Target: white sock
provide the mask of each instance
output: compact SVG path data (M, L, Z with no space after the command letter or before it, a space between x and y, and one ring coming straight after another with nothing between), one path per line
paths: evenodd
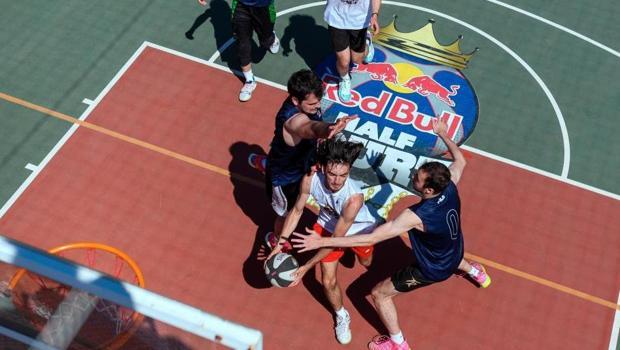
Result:
M390 334L390 337L392 341L399 345L403 343L404 341L404 337L402 333L402 331L398 332L400 333L394 334Z
M246 83L254 81L254 76L252 70L248 70L250 71L244 71L243 74L245 78L245 81Z
M478 268L477 270L474 266L472 266L470 272L469 270L468 275L472 277L476 276L479 272Z
M340 317L345 317L349 314L348 313L344 307L339 308L341 309L335 311L336 315Z
M341 80L349 80L351 79L349 74L348 72L345 76L341 76Z

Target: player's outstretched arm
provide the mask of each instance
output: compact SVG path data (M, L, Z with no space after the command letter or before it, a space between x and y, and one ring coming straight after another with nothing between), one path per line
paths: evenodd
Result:
M314 234L306 235L298 233L292 234L297 237L292 239L293 247L300 248L299 252L307 251L325 247L349 247L373 245L377 243L397 236L417 226L422 224L421 219L414 213L410 210L406 209L395 219L384 224L378 227L370 234L361 234L344 237L320 237ZM311 234L313 231L306 229Z
M277 245L272 250L265 260L265 264L270 258L274 256L282 250L282 246L289 237L297 225L303 213L304 207L309 195L310 184L313 174L305 175L300 185L300 192L293 208L288 213L285 219L281 233L279 237Z
M466 161L464 156L460 149L447 133L447 124L443 121L437 118L433 120L433 130L442 140L446 145L454 160L454 161L449 168L451 173L451 180L456 184L458 183L466 165Z
M304 114L302 113L288 120L284 125L287 132L295 139L321 139L330 138L345 129L346 125L352 120L356 119L359 116L355 115L347 116L340 118L335 123L328 123L320 121L313 121Z

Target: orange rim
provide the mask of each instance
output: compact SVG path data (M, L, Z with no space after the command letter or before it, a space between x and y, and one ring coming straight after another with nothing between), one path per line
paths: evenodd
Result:
M144 288L145 284L144 277L142 272L135 261L125 253L118 249L104 244L91 242L77 242L79 243L68 244L50 249L48 253L56 255L62 252L71 250L90 249L104 251L116 256L126 263L131 269L135 275L136 283L139 287ZM131 317L132 320L131 325L128 329L120 333L115 338L111 339L109 344L103 344L96 349L116 350L126 343L129 339L137 330L144 319L144 315L134 311ZM14 289L23 276L28 272L26 269L19 269L9 281L9 285L10 289Z

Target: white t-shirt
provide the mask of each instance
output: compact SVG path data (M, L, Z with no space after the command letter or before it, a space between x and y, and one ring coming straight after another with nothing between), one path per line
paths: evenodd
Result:
M311 182L310 194L312 195L320 207L319 215L317 220L318 224L327 230L333 233L335 231L336 225L346 202L350 197L356 194L363 194L360 188L348 177L342 188L336 192L332 192L325 184L325 175L320 172L316 172L313 176ZM375 219L364 203L360 209L351 226L345 235L347 236L359 233L369 233L375 228Z
M354 29L354 30L366 28L369 26L371 14L371 0L328 0L327 3L324 14L325 21L331 26L340 29Z

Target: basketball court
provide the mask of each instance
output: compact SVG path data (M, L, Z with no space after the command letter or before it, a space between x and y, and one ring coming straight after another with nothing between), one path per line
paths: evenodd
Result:
M218 21L226 7L217 1L211 2L211 22L197 25L193 40L175 46L173 35L149 42L148 25L136 16L124 35L113 37L118 43L105 48L113 64L93 59L78 66L59 91L42 74L32 78L43 82L33 89L20 69L3 73L11 82L0 91L0 134L3 138L0 234L44 250L74 242L96 241L122 250L140 266L148 290L262 332L264 349L341 349L333 335L333 320L319 280L310 272L299 287L276 289L265 280L259 256L274 217L265 195L262 175L246 163L249 153L266 153L273 133L273 118L286 96L284 85L290 73L319 60L304 49L304 30L322 36L322 3L281 3L276 29L281 38L288 32L295 50L288 55L258 56L255 71L262 78L250 102L236 102L241 82L234 74L234 46ZM485 0L457 9L444 4L414 4L383 1L381 24L389 24L391 14L399 13L404 31L417 29L434 16L439 37L444 42L465 31L469 46L482 46L465 72L476 88L481 111L474 133L464 146L469 164L460 185L467 256L484 264L494 281L488 289L480 289L460 276L397 298L399 319L409 343L417 349L618 349L620 270L620 239L615 233L620 224L620 188L614 179L620 167L614 155L620 126L613 110L620 56L616 33L589 31L574 21L583 4L564 8L551 19L551 6L534 13L535 3L508 4ZM402 242L394 240L377 245L374 265L368 270L346 258L338 272L352 320L353 341L347 348L362 350L374 335L384 331L369 301L369 289L409 259L410 253ZM170 349L209 348L183 332L142 322ZM551 37L552 53L520 42L500 24L508 17L513 30L528 26L532 36ZM589 9L600 22L618 11L611 2ZM201 8L186 6L184 31L200 22ZM578 57L562 53L580 53L582 70L562 79ZM476 11L487 11L492 21L476 23ZM198 39L208 40L213 52L196 49ZM128 341L126 349L150 348ZM9 280L14 270L5 268L3 278ZM581 101L573 101L574 93L581 88ZM21 6L12 5L11 11L21 15ZM3 57L8 68L15 63ZM225 348L209 342L211 348Z

